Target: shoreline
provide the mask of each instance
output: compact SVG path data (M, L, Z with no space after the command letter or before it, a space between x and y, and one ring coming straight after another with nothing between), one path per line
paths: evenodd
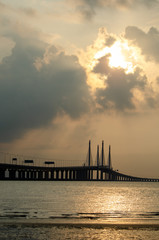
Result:
M17 220L19 219L13 220L2 220L1 218L0 222L0 226L17 227L21 226L22 227L32 227L36 228L41 227L59 227L78 228L90 228L99 229L106 228L125 229L144 229L149 228L159 230L159 222L156 223L154 222L145 223L141 222L109 222L81 222L61 221L56 221L42 220L44 221L38 219L34 220Z

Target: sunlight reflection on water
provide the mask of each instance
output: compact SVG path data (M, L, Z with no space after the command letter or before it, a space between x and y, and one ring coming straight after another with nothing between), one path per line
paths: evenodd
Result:
M0 182L1 187L0 190L0 219L50 219L55 220L59 219L80 220L97 220L98 222L107 221L123 221L129 219L129 222L137 219L141 221L147 219L150 221L155 220L155 221L159 220L159 207L158 203L159 195L159 183L143 183L109 182Z
M159 222L159 206L158 202L159 196L159 183L140 183L118 182L10 182L0 181L0 240L20 240L24 239L41 240L47 239L51 240L66 239L76 240L89 239L115 239L151 239L158 240L159 232L159 225L154 225ZM137 228L132 227L133 223L137 224ZM109 224L116 224L113 226L107 225ZM138 224L143 224L138 228ZM57 226L54 224L63 224Z

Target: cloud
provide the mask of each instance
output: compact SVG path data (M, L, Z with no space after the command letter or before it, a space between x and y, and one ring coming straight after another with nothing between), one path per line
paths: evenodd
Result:
M91 88L94 99L94 111L109 113L111 112L115 113L115 112L123 114L127 113L136 114L136 113L140 114L146 111L159 108L158 100L159 98L158 87L156 87L156 82L157 73L153 76L147 71L149 67L148 63L141 57L137 47L131 45L131 41L129 41L123 37L119 37L116 35L112 35L107 32L105 28L100 28L97 39L88 47L86 52L82 56L82 60L86 59L84 63L81 60L82 66L86 66L87 76L87 81ZM158 78L157 82L159 82Z
M146 0L114 0L116 1L112 1L119 7L129 8L133 8L142 5L140 6L152 7L159 3L158 0L150 0L152 1Z
M153 61L159 62L159 32L156 28L152 27L151 27L147 33L146 33L137 27L133 26L128 26L125 31L125 37L128 39L133 41L133 44L137 45L141 50L141 54L145 56L147 61L155 60Z
M109 60L108 58L110 55L111 54L104 56L100 58L98 63L96 65L93 70L93 72L102 74L107 75L109 73L110 69L109 65L107 64L109 64Z
M40 40L33 41L33 38L24 38L14 35L15 46L12 51L11 55L3 59L2 64L0 64L0 107L1 111L0 126L0 133L1 131L0 140L1 142L10 141L21 136L31 129L43 127L49 125L56 116L61 113L66 114L72 118L78 118L83 114L88 111L89 91L86 82L86 75L84 70L80 65L76 56L68 56L63 52L59 52L55 47L49 48L48 54L44 49L45 44L41 43ZM41 63L40 68L36 68L37 61Z
M123 113L130 110L135 112L137 106L135 101L136 97L134 90L138 90L143 96L146 103L152 108L156 108L156 99L151 96L152 90L147 95L147 78L138 67L134 73L127 74L123 68L111 68L109 65L109 55L104 56L99 59L94 68L88 71L87 66L89 66L88 62L84 62L82 66L79 63L77 56L73 55L68 55L63 51L59 50L56 46L50 46L42 41L40 35L36 32L18 27L15 32L10 32L5 36L12 39L15 43L10 56L4 57L0 66L0 107L1 111L0 126L1 135L0 136L0 142L8 142L21 137L30 130L44 128L49 126L59 117L66 115L71 119L79 120L83 115L100 109L101 112L111 111L109 110L119 111ZM105 32L104 29L100 29L100 42L96 41L85 54L90 56L89 61L93 61L94 54L97 52L96 46L103 48L104 45L111 46L116 41L115 37ZM101 85L97 85L91 93L87 83L93 74L96 78L105 82Z
M96 100L99 105L100 105L100 110L102 106L102 111L105 110L115 110L125 112L123 111L131 110L135 110L136 107L134 103L134 97L133 90L138 88L141 92L145 90L146 82L146 76L141 74L141 70L140 69L136 69L134 73L132 73L126 74L124 69L120 68L110 68L108 65L108 59L109 55L102 57L94 68L93 72L104 75L106 76L105 83L105 87L103 88L98 88L96 91Z
M136 7L141 5L142 6L151 7L159 3L158 0L117 0L111 0L113 1L107 0L80 0L76 1L72 0L66 0L68 4L74 7L77 13L79 13L83 19L88 20L90 20L95 16L98 9L108 8L117 9L125 9L136 8Z
M20 10L20 11L29 17L36 17L37 15L37 11L35 9L31 8L22 8L18 10Z
M92 87L93 97L95 98L94 107L96 107L95 112L97 109L101 112L119 112L124 114L130 112L135 114L143 112L152 109L158 109L158 90L154 88L155 84L152 84L152 79L150 79L150 75L145 70L146 62L144 66L140 61L141 58L135 58L139 51L136 51L136 47L132 46L129 41L124 38L120 38L117 36L109 34L104 28L101 28L99 32L97 40L91 45L90 45L85 54L89 56L88 61L84 63L87 68L88 84ZM113 59L119 61L118 67L114 67L109 63ZM118 59L118 50L121 49L121 53L125 62L124 64L119 64L122 63L122 56L120 57L120 50ZM93 64L91 65L92 60Z

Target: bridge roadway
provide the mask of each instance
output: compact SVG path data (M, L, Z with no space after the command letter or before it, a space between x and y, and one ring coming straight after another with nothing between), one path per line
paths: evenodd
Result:
M37 181L132 181L136 182L140 181L145 182L159 182L159 179L147 178L136 177L123 174L117 171L112 170L105 166L87 166L65 167L47 167L19 165L14 164L0 163L0 180L22 180L26 181L30 180Z

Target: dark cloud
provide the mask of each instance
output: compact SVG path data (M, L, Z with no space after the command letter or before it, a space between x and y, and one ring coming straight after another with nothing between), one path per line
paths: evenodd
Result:
M128 110L135 109L135 106L133 102L133 92L132 90L136 88L141 90L142 91L144 90L146 83L146 76L142 76L140 72L140 69L135 69L137 70L133 73L126 74L124 69L120 68L110 68L108 65L108 56L101 58L98 63L94 69L94 72L100 74L105 75L106 77L105 83L106 87L104 88L97 89L96 94L96 100L98 104L103 108L101 109L114 109L118 111L123 111Z
M109 65L108 67L109 61L109 56L111 55L106 55L108 56L104 56L99 59L99 61L96 65L93 70L93 72L102 74L107 75L109 73L110 69Z
M32 8L21 8L20 11L21 11L25 14L30 17L35 17L37 14L36 10Z
M114 45L113 44L116 40L114 37L110 36L106 39L106 46L110 47L110 46Z
M159 3L158 0L115 0L117 1L113 1L118 7L131 8L132 8L136 7L140 5L148 7L156 6L154 5Z
M146 33L137 27L133 26L130 26L126 28L125 35L126 38L133 41L133 43L137 45L141 50L141 52L144 56L145 54L146 59L150 61L150 60L154 60L157 62L159 62L159 32L156 28L152 27L151 26L150 30Z
M6 5L0 2L0 10L3 10L6 6Z
M159 3L159 1L157 0L150 0L152 1L148 0L141 0L141 4L143 4L147 6L148 7L150 7L154 6ZM138 2L138 0L135 1Z
M5 58L0 66L0 107L1 111L0 124L0 141L10 141L21 136L30 129L46 126L59 114L63 112L70 116L72 118L77 118L79 117L88 110L88 104L89 92L86 83L86 77L85 72L81 66L79 65L77 57L73 56L67 56L64 52L58 53L55 47L49 48L49 55L50 59L46 62L42 60L44 52L43 44L41 44L37 39L36 44L30 40L16 37L16 43L11 56ZM39 71L35 67L36 59L42 62ZM45 59L49 56L45 55Z
M74 0L67 0L69 3L76 6L76 11L80 13L83 18L87 20L90 20L95 16L97 9L105 8L120 9L125 9L134 8L141 5L141 6L145 6L150 7L154 6L154 5L159 3L158 0L118 0L111 0L113 1L107 0L79 0L75 2Z
M159 84L159 77L157 77L156 80L157 84Z
M153 109L158 108L158 100L159 96L156 97L156 98L152 96L148 96L146 99L149 107Z

